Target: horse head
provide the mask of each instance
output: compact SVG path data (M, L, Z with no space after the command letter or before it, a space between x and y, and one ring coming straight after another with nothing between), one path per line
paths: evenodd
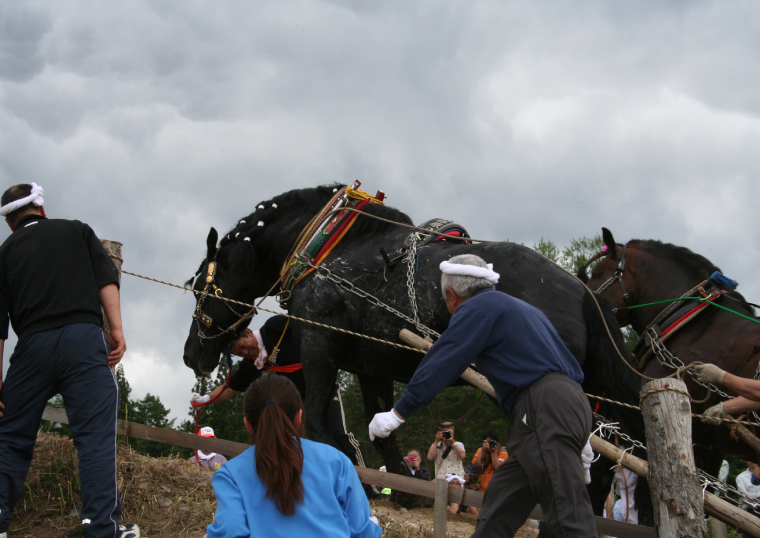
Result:
M186 365L194 370L197 375L207 375L216 368L226 345L231 343L250 321L245 315L249 311L247 307L223 300L230 299L250 304L258 296L264 293L259 291L261 285L256 276L256 250L249 240L233 241L222 241L221 247L217 248L218 233L212 227L207 239L207 254L196 275L192 287L197 300L188 337L186 341L183 358Z
M602 228L602 236L604 243L603 250L591 258L587 264L579 268L577 276L586 283L591 290L603 295L610 303L613 308L622 309L616 311L615 315L619 325L624 326L630 323L628 312L625 308L631 304L631 292L635 285L631 271L625 271L626 266L632 264L632 257L627 245L617 244L611 232L606 228ZM590 279L587 275L586 267L596 259L600 260L592 267Z

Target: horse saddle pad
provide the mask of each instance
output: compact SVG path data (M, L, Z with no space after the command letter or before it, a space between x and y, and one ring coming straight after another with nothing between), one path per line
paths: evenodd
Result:
M418 231L414 232L407 237L404 244L405 249L411 247L416 235L416 240L418 241L417 248L433 242L444 241L450 241L463 242L469 245L470 241L463 241L470 238L470 236L464 227L452 221L439 218L433 218L417 226L431 232L429 233Z

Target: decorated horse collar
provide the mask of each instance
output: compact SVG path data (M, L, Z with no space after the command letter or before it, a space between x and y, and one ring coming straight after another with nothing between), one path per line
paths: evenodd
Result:
M361 182L357 179L353 184L343 188L334 190L335 194L332 198L310 221L298 236L280 272L280 292L276 295L281 307L286 308L293 288L316 267L320 265L345 235L354 223L364 207L369 204L383 204L384 194L381 190L374 197L359 189Z
M715 302L725 293L735 290L738 283L728 278L716 271L709 278L687 291L680 297L700 297L704 299L695 304L693 300L687 299L671 303L664 309L649 323L633 349L632 354L639 370L643 370L646 366L653 353L652 342L653 333L662 342L664 342L698 315L708 306L707 302ZM720 285L728 289L721 290Z

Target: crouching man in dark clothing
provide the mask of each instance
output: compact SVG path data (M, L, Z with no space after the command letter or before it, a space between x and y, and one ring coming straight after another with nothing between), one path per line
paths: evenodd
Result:
M81 513L84 538L139 538L139 530L134 525L120 526L121 507L117 483L116 450L116 421L119 401L117 384L111 368L120 362L126 348L121 322L118 271L91 228L76 220L48 220L44 213L41 187L31 184L12 187L3 194L1 212L13 232L0 247L0 372L9 319L18 338L5 381L0 381L0 538L4 538L11 522L11 516L27 475L42 414L48 400L59 392L63 397L78 455L83 504ZM102 327L101 304L111 326L110 352Z
M387 436L416 410L429 404L438 393L458 378L472 362L493 386L500 405L511 417L506 442L509 457L495 472L486 491L473 538L499 536L512 537L524 523L537 503L541 504L548 528L554 534L565 538L597 536L595 521L586 487L581 452L588 440L592 421L589 405L580 384L584 380L580 367L544 314L522 301L493 289L499 277L480 257L462 254L441 263L442 276L441 285L447 307L452 316L448 328L427 353L393 410L375 415L369 427L370 438Z

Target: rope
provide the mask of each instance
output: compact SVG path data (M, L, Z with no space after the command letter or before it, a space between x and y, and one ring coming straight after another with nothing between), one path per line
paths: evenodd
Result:
M760 320L745 315L722 305L709 301L702 297L679 297L679 298L663 300L644 304L622 307L613 309L614 312L633 309L662 304L676 302L684 300L693 300L702 301L721 309L725 310L750 321L760 324Z
M481 392L478 398L475 403L470 409L467 413L458 419L450 423L449 426L453 426L465 419L469 417L476 409L485 395L485 392L481 390ZM439 412L436 419L434 408L432 402L429 407L431 418L439 427L444 427L441 416Z
M640 397L639 406L642 405L646 398L653 394L664 392L676 392L684 395L691 400L691 397L687 391L673 387L662 387L660 388L651 389L646 392Z
M191 290L195 293L227 302L247 307L252 310L261 311L285 317L294 320L314 325L346 334L358 337L399 348L416 352L426 354L426 351L404 345L355 332L295 316L271 310L258 306L224 297L220 297L206 292ZM165 285L185 291L190 289L179 285L127 271L122 270L122 273L139 278Z
M712 421L718 421L731 424L740 424L748 426L756 426L760 427L760 423L738 420L730 418L721 418L709 416L703 414L691 413L691 417L702 418L706 418ZM603 401L624 407L636 410L641 411L640 407L622 402L617 401L591 394L585 393L587 397ZM678 389L670 389L674 391Z

